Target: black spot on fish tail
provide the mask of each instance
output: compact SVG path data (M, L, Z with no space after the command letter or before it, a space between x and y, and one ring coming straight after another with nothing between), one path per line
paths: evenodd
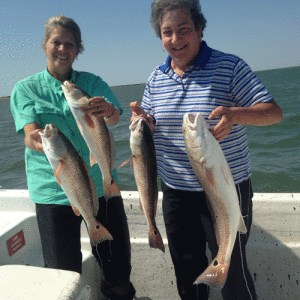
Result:
M112 178L111 183L112 186L114 182L114 181Z
M217 260L215 260L213 265L215 266L219 266L217 265L219 264Z
M100 229L100 225L98 225L97 224L96 229Z
M158 234L157 231L152 232L155 234L153 235L157 235Z

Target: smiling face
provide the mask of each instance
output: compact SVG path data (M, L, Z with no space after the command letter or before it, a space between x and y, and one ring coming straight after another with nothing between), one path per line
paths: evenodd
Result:
M164 14L161 21L161 33L162 43L171 57L172 59L171 65L175 72L182 74L187 68L193 64L198 56L202 39L202 29L196 30L195 26L192 20L189 10L185 9L175 9Z
M48 70L50 74L58 80L63 81L69 79L71 72L73 63L78 54L75 40L73 34L69 31L60 26L56 26L53 30L45 46L44 51L47 57L48 65Z

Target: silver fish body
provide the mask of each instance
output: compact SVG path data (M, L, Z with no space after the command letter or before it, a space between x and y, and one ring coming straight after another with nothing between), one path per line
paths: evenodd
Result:
M205 192L208 203L214 223L217 240L219 248L218 253L206 270L196 279L195 283L205 283L213 287L222 288L226 281L232 253L238 231L245 233L247 232L241 213L237 193L232 174L222 150L219 144L210 132L203 116L199 112L195 115L191 114L185 114L183 120L183 134L187 152L194 171Z
M85 163L69 140L52 124L47 124L44 129L40 134L42 140L43 148L48 160L51 165L58 183L62 188L69 199L71 205L76 215L82 215L87 225L91 243L93 246L105 240L111 240L113 239L111 235L103 225L96 220L95 216L97 215L99 207L97 193L93 180L89 177L87 167Z
M91 166L97 163L101 171L103 179L103 185L104 197L107 199L121 195L120 191L111 173L114 167L114 155L115 157L113 136L109 131L103 117L98 117L92 114L85 113L81 108L88 106L88 102L90 97L87 93L74 84L68 81L65 81L62 86L63 91L68 104L75 119L79 129L90 151L90 162Z
M138 118L130 126L131 133L130 138L130 146L132 153L132 163L135 179L140 197L142 209L144 212L149 228L149 243L150 247L157 248L164 252L165 249L161 235L157 227L155 219L156 215L158 198L157 175L157 170L156 157L152 132L151 131L144 118Z

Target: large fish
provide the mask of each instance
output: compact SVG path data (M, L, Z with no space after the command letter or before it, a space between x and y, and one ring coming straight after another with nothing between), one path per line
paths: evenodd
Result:
M51 165L58 184L61 186L69 200L74 212L77 216L82 215L87 225L91 244L92 246L96 245L105 240L112 240L113 238L104 226L96 220L95 216L97 215L99 206L97 194L93 180L89 177L87 167L85 163L69 140L52 124L47 124L44 130L40 132L40 134L42 141L43 149Z
M241 213L237 193L231 171L221 148L219 144L210 132L203 116L199 112L195 115L191 114L185 114L183 120L183 134L187 152L194 171L205 192L208 203L214 223L217 240L219 248L218 253L206 270L196 279L195 284L204 283L221 289L224 285L227 277L232 253L238 231L245 233L247 232Z
M64 81L62 87L65 97L75 119L79 129L90 151L90 163L92 167L97 162L101 171L103 179L103 186L104 196L107 200L112 197L121 195L120 191L111 173L114 167L114 152L113 137L107 127L103 117L98 117L92 114L85 113L81 108L88 106L90 96L84 91L74 84L68 81Z
M156 157L152 132L151 131L144 118L136 118L129 127L131 131L130 140L130 146L132 154L131 161L134 174L141 201L141 207L144 212L148 224L149 232L149 247L161 249L164 253L165 249L164 244L160 233L157 227L155 219L157 208L158 195L157 178L157 170Z

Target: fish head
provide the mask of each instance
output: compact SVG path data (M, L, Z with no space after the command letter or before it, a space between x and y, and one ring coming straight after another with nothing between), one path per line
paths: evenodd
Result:
M129 127L130 131L131 131L130 140L130 145L133 155L137 155L138 156L142 155L142 153L140 153L142 149L142 145L144 137L145 131L150 129L146 121L143 117L139 117L133 121Z
M210 144L213 137L209 129L205 119L201 113L194 114L190 113L186 113L183 118L183 125L182 125L185 144L188 151L193 151L197 152L197 156L199 156L199 161L203 154L207 152Z
M61 86L68 104L76 107L79 106L77 107L83 106L88 104L88 99L89 101L90 97L86 92L76 85L67 80L63 82L63 83Z
M58 160L65 156L68 152L64 137L57 127L52 124L47 124L44 130L40 132L39 133L41 137L43 146L43 149L47 156L51 158L51 159Z

